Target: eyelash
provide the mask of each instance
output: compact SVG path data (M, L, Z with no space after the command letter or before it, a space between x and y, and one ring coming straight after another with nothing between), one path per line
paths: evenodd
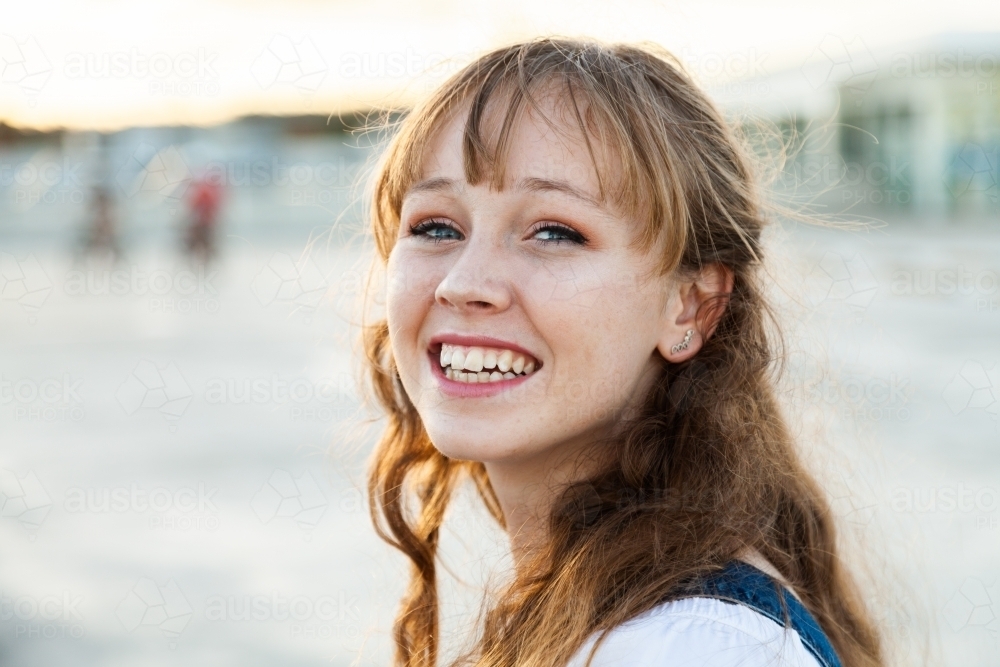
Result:
M549 223L535 230L536 234L545 230L555 231L567 237L563 239L551 239L543 240L542 243L559 245L566 242L584 246L587 240L582 234L565 225ZM435 244L448 239L428 235L428 232L433 229L445 229L456 231L452 226L436 219L429 219L410 227L411 235L425 237Z

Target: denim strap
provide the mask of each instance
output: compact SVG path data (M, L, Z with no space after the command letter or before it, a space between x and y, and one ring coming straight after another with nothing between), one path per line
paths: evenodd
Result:
M798 633L803 644L818 661L822 667L841 667L841 663L826 635L809 611L792 595L786 595L785 589L770 576L750 564L734 559L721 570L700 580L686 596L715 598L728 603L745 605L776 622L783 627L790 627Z

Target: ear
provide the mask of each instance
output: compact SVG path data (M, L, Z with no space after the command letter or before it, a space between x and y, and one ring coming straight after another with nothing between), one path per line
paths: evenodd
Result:
M662 334L658 342L657 349L666 360L672 363L680 363L693 357L714 332L728 303L733 287L733 274L730 268L720 263L714 263L704 267L693 279L680 279L675 281L668 297L660 330ZM691 335L686 335L690 329Z

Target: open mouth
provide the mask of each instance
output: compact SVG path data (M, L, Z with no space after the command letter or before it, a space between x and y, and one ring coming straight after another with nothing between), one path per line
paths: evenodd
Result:
M470 384L481 384L496 383L523 378L538 372L542 365L540 361L529 355L499 348L454 345L443 343L436 343L430 347L428 352L432 365L439 374L450 380Z

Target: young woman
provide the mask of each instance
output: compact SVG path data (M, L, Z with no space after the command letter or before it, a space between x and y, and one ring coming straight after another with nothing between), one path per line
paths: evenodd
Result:
M473 649L460 661L483 666L645 665L882 665L879 637L837 553L833 517L821 490L801 465L774 396L774 346L758 274L764 221L748 159L719 112L669 54L647 47L544 38L497 50L466 66L406 117L384 156L373 186L372 231L387 278L385 319L364 328L367 378L388 419L368 479L372 514L378 533L412 560L412 578L395 623L396 665L431 667L438 661L437 549L440 528L454 488L468 478L508 534L516 566L511 580L484 618Z

